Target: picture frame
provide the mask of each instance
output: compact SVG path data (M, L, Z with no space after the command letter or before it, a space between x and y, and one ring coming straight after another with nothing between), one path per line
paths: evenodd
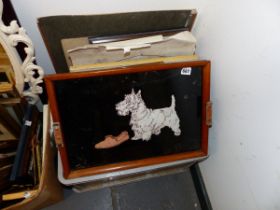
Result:
M19 25L16 19L15 13L11 4L9 1L5 2L1 0L0 3L0 52L0 56L1 64L7 65L11 65L13 71L14 79L14 84L15 88L21 97L25 97L27 99L28 103L35 104L39 101L39 94L41 94L43 90L40 85L43 81L44 71L41 67L35 64L34 53L34 47L32 41L26 33L25 29Z
M152 64L133 67L94 71L88 72L47 75L45 79L50 108L53 119L54 138L61 157L64 178L69 179L130 169L199 157L206 157L208 153L208 129L211 124L210 79L210 61L194 61L181 63L163 64ZM147 115L138 110L140 102L144 104L144 108L150 111Z
M18 123L16 121L10 114L6 108L4 106L0 105L0 142L5 141L11 141L9 140L17 141L20 133L20 127Z
M63 73L70 72L64 54L61 43L61 39L83 37L92 38L104 40L104 37L109 37L118 35L131 34L151 33L170 30L184 30L191 31L194 25L197 15L196 9L186 9L184 10L174 10L152 11L128 12L123 13L105 14L91 15L93 14L85 15L65 15L44 17L38 18L38 26L45 44L48 51L56 72L59 73ZM74 25L78 27L65 27L68 25ZM109 27L104 27L105 24Z
M4 141L15 140L18 138L10 131L10 129L6 127L6 126L1 123L0 124L0 141Z

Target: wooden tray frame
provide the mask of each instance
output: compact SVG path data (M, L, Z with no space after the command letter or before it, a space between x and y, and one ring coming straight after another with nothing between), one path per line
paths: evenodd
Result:
M210 61L191 61L193 62L188 62L169 64L152 64L134 67L95 71L76 73L71 73L48 75L45 77L45 81L48 95L50 108L53 119L55 140L62 160L63 170L63 175L65 179L69 179L86 176L111 172L130 169L152 165L176 161L191 158L208 156L208 139L209 117L211 118L211 114L208 106L210 98ZM82 79L80 78L95 77L109 75L127 74L132 73L159 70L163 70L175 68L190 67L197 67L202 66L202 106L201 143L201 147L198 151L187 152L163 156L147 158L140 160L136 160L93 167L84 169L72 170L71 171L66 148L64 145L67 144L64 140L63 134L61 131L60 126L61 120L56 99L56 93L54 87L54 82L59 80Z

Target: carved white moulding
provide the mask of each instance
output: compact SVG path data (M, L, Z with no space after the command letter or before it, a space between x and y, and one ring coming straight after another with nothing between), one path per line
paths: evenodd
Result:
M39 100L39 95L43 91L39 84L43 82L44 72L42 68L34 63L35 60L33 43L29 37L26 33L25 29L19 26L15 20L11 21L9 25L5 25L2 20L3 8L3 4L2 0L0 0L0 43L5 50L9 58L13 68L15 76L15 84L18 91L21 95L25 97L29 103L34 104ZM19 43L23 43L25 46L24 50L26 54L26 56L23 61L23 63L16 49L16 47ZM25 87L26 82L29 87Z

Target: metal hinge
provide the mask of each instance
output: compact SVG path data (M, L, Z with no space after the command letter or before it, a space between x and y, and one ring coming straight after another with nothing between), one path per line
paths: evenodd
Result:
M208 127L212 127L212 102L210 101L209 100L206 104L206 124Z
M60 124L58 122L54 122L53 125L53 131L55 140L57 147L62 147L64 146L62 136Z

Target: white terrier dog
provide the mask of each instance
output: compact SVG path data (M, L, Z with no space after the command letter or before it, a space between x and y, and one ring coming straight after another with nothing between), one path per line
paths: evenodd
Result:
M171 105L172 106L153 110L148 108L147 108L141 96L141 91L140 89L136 95L133 88L131 93L125 96L124 100L116 104L116 109L119 116L125 116L131 113L130 125L132 126L131 128L134 132L134 137L132 137L132 140L137 140L141 139L146 141L150 140L152 134L158 135L161 133L161 129L166 126L172 129L172 130L177 137L181 134L180 125L180 121L176 112L175 107L175 99L174 95L171 96L172 100Z

